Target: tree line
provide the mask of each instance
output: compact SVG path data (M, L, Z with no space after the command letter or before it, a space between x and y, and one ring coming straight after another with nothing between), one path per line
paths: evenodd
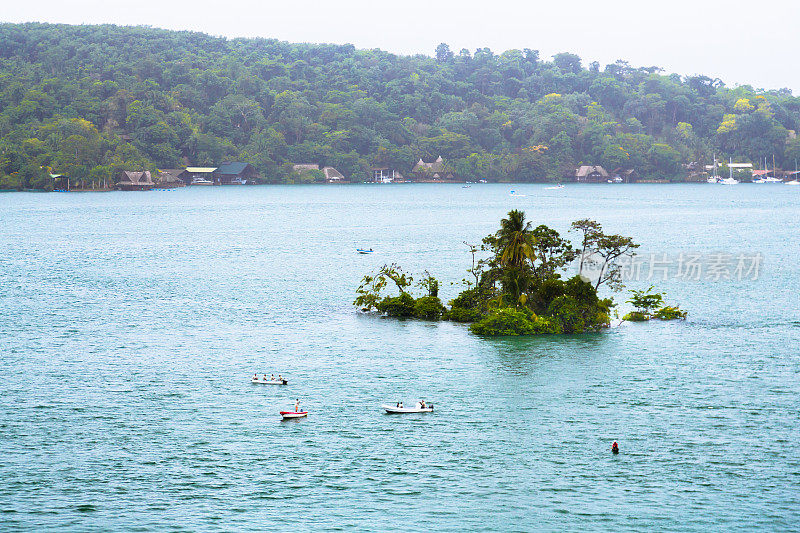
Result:
M689 162L711 163L712 154L757 163L765 157L791 169L800 155L800 100L788 90L762 91L749 86L730 88L716 78L667 74L657 67L636 68L623 61L603 66L583 63L577 55L561 52L548 61L531 49L494 52L487 48L455 52L442 43L432 55L401 56L378 50L360 50L350 45L293 44L272 39L230 39L191 32L107 25L79 26L32 23L0 25L0 188L52 188L51 173L67 175L89 187L111 182L120 171L214 165L230 159L251 163L269 182L286 183L319 178L318 174L296 175L293 163L313 163L336 168L353 181L369 179L371 166L390 167L408 174L420 158L430 161L442 155L448 170L460 178L521 181L565 179L581 164L601 165L609 169L635 169L640 176L682 180Z

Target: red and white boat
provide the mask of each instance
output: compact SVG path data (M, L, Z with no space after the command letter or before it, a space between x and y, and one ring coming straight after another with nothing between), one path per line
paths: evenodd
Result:
M280 414L284 420L291 419L307 417L308 413L307 411L281 411Z

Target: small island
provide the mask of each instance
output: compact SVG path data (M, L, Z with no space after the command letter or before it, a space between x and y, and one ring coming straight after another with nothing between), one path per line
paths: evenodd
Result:
M396 264L385 265L362 279L354 304L365 312L378 312L390 317L429 320L447 320L470 324L470 331L479 335L495 336L501 335L564 334L602 331L610 326L612 308L615 304L611 298L601 298L598 293L603 285L616 292L622 289L620 258L632 256L639 246L629 237L616 234L606 234L598 222L586 218L573 222L570 229L580 236L580 246L575 247L555 230L545 225L534 227L521 210L512 210L501 221L499 231L485 237L479 245L466 243L472 256L469 278L461 280L466 288L445 306L439 297L439 281L426 271L416 284L412 276ZM655 312L653 317L663 319L685 318L685 313L676 307L663 308ZM576 258L579 262L577 275L564 280L561 275ZM659 293L647 299L648 311L663 303L663 296ZM652 291L652 287L645 291L634 291L635 306ZM591 281L583 272L592 268L598 277ZM384 290L393 286L397 289L397 296L385 295ZM422 290L424 294L416 299L411 292L412 286Z

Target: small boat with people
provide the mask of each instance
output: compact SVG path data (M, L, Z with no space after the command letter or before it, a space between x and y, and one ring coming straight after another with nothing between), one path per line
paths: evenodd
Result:
M308 412L302 409L301 411L299 397L295 403L294 407L294 411L279 411L280 414L284 420L302 418L307 417Z
M280 414L284 420L291 419L302 418L307 417L308 413L307 411L280 411Z
M519 197L527 197L525 196L527 195L518 193L516 190L511 190L509 194L510 196Z
M545 187L546 190L554 190L563 189L565 188L564 184L558 183L560 184L558 184L554 186Z
M356 251L360 254L369 254L374 252L374 250L372 248L366 249L357 248Z
M405 407L403 402L397 402L395 406L387 405L381 405L387 414L396 414L419 413L433 412L434 408L433 404L428 404L423 400L417 401L414 407Z
M276 385L287 385L289 382L280 375L276 379L273 373L269 378L264 373L262 377L260 377L255 373L251 379L251 383L255 384Z

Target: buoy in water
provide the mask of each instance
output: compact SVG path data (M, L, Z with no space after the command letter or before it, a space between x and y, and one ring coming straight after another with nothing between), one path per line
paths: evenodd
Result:
M619 453L619 449L618 444L615 440L611 446L611 450L613 454L617 454Z

